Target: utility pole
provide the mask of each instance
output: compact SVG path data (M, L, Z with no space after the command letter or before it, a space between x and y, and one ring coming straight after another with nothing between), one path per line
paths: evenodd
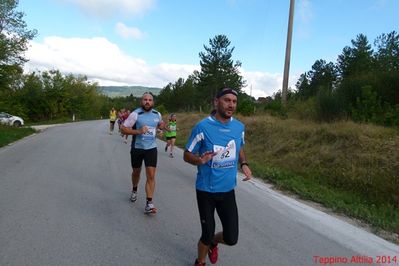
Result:
M289 72L290 65L291 49L292 36L293 22L294 12L295 0L290 0L289 20L288 23L287 41L286 46L285 60L284 71L283 81L282 92L282 105L286 107L287 101L288 88Z

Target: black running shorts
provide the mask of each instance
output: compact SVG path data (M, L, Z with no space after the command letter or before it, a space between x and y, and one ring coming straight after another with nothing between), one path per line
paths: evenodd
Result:
M210 245L215 233L215 221L214 214L215 208L222 224L223 232L223 240L228 245L236 245L238 238L238 214L234 190L227 192L217 193L213 193L196 190L198 208L199 210L202 233L200 240L204 245Z
M148 150L132 148L130 154L131 152L131 162L132 168L141 168L143 160L144 160L145 166L148 167L156 167L157 165L157 148L153 148Z

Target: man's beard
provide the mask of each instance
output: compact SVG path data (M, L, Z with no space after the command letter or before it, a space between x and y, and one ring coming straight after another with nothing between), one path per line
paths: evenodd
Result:
M141 106L143 110L144 109L146 111L150 111L152 108L151 104L150 106L143 105Z
M224 112L221 112L220 115L223 119L229 119L233 116L232 115L228 115Z
M228 111L231 111L231 115L228 115L227 112L227 110L225 110L221 109L223 108L218 108L218 112L220 116L224 119L230 119L232 116L234 112L234 110L229 110Z

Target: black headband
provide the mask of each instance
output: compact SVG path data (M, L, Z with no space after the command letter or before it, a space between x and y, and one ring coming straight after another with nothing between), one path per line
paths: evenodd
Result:
M232 95L238 96L238 93L234 90L230 88L225 88L221 90L217 93L216 98L219 98L227 94L234 94Z

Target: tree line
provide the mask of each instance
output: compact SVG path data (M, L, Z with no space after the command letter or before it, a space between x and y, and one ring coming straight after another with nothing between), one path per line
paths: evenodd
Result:
M133 96L117 99L110 98L98 92L96 83L90 83L86 76L74 75L63 75L59 70L54 70L24 74L23 65L28 61L24 56L29 41L33 39L37 34L37 30L29 30L24 19L24 13L16 10L19 0L4 0L0 2L0 111L4 111L24 117L28 121L34 122L39 121L70 118L74 116L78 119L92 119L96 118L107 117L112 106L119 108L130 108L135 99Z
M201 69L164 87L156 98L156 106L161 112L194 111L208 112L213 108L212 101L217 89L224 87L230 87L236 89L239 95L238 112L248 115L263 111L282 116L292 116L326 122L342 119L350 119L360 122L369 122L390 126L399 126L399 34L393 31L377 37L372 47L365 35L360 34L345 47L335 63L320 59L315 62L310 70L301 75L294 88L289 89L287 106L281 106L281 92L278 87L274 95L261 103L243 92L243 88L247 85L240 72L241 62L232 60L234 49L226 35L215 35L199 54ZM33 121L71 117L74 113L78 118L85 119L107 117L110 107L134 109L138 104L138 99L132 95L127 97L111 98L97 92L97 83L90 83L85 76L65 75L56 70L23 74L23 65L27 60L22 56L27 47L28 41L33 39L37 34L37 30L29 30L23 19L24 13L15 10L19 0L5 0L0 2L0 56L0 110L12 112Z
M132 109L137 107L138 98L131 96L125 97L111 98L98 91L98 87L96 83L90 83L86 76L64 75L58 70L50 70L52 71L36 72L19 76L20 87L1 91L0 109L24 117L27 121L32 122L54 120L69 120L73 117L79 120L108 118L109 110L113 107L120 109L125 108Z
M257 110L265 110L281 116L292 116L325 122L329 122L343 119L351 119L358 122L369 122L389 126L399 126L399 36L396 31L378 36L374 42L374 50L365 35L360 34L351 42L352 46L346 46L338 57L337 63L327 62L322 59L316 60L311 69L300 76L294 88L289 89L287 106L281 106L281 91L277 87L273 96L266 99L266 103L259 103L241 91L246 84L239 72L240 61L235 63L231 59L234 48L229 48L230 43L225 35L219 35L209 41L210 47L204 46L206 52L200 52L200 58L201 72L196 71L185 80L181 77L174 83L168 84L161 92L159 100L168 110L175 111L179 110L184 111L198 110L206 107L211 108L211 101L216 89L225 86L230 86L237 89L240 93L238 111L245 115L251 115Z
M296 90L289 93L293 107L297 103L305 103L305 106L314 110L315 116L318 120L330 121L347 118L360 122L370 122L390 126L399 124L399 36L397 32L393 31L387 34L382 34L375 39L373 48L365 35L360 34L351 42L352 46L346 46L338 57L336 64L321 59L316 61L313 65L311 70L302 74L296 84Z

